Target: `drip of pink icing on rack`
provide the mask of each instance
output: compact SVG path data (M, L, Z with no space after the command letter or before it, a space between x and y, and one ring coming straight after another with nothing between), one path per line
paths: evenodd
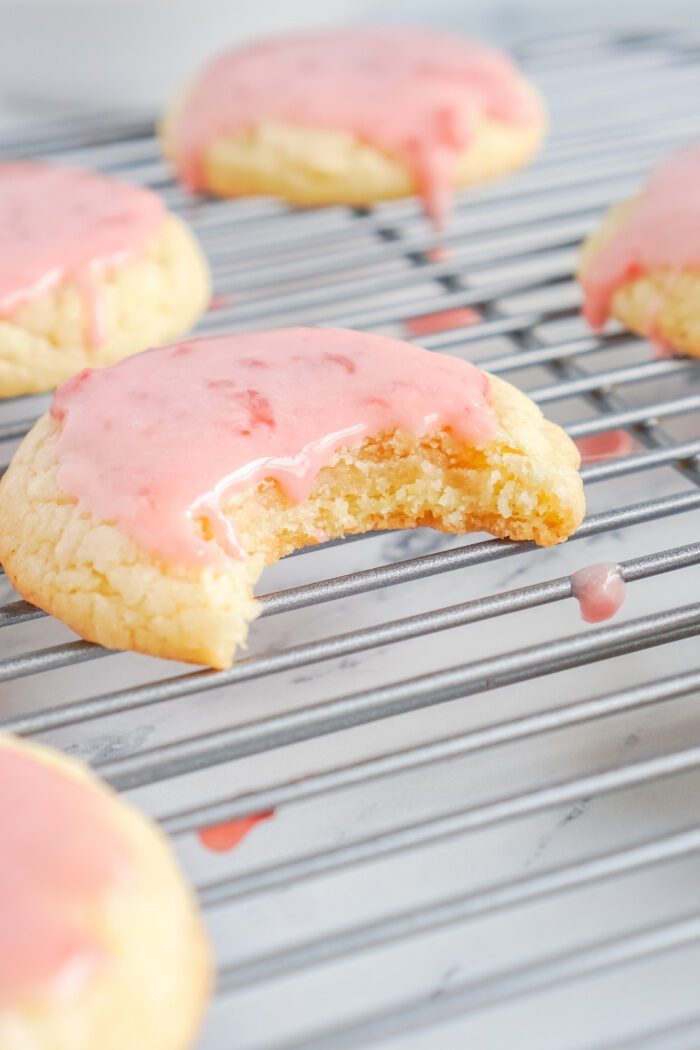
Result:
M581 569L571 576L572 595L579 603L582 618L585 622L596 623L610 619L618 612L624 601L626 592L626 586L618 567L612 563L600 563Z
M145 352L105 370L84 370L57 389L50 412L61 427L55 442L59 487L97 517L114 523L155 556L178 563L205 563L223 556L245 556L231 525L221 508L227 496L253 488L264 479L275 479L291 503L303 501L312 490L316 476L340 447L357 445L366 437L400 430L419 436L445 428L469 444L483 444L492 436L495 424L487 402L488 378L472 364L375 334L339 330L296 328L195 340ZM204 541L197 520L208 522L217 543Z
M96 291L95 277L104 269L123 265L141 252L163 218L164 210L160 199L150 191L90 172L41 164L0 162L0 318L7 318L27 301L66 282L76 284L83 299L88 319L88 336L91 346L99 345L104 339L103 305Z
M256 825L273 817L274 809L246 817L200 828L197 834L202 845L212 852L227 852L239 845L242 841Z
M218 311L226 309L232 305L233 301L233 297L228 295L215 294L211 296L208 308L211 311Z
M87 914L99 896L121 881L127 866L127 858L119 836L89 786L71 778L30 755L0 745L0 997L0 1008L10 1005L25 995L38 994L73 995L102 959L103 949L89 931Z
M700 146L696 145L674 155L658 167L634 204L623 224L608 243L593 259L583 277L584 315L593 327L601 327L610 315L612 301L617 290L627 283L638 279L655 269L700 270ZM649 319L650 335L656 335L653 311Z
M472 326L479 323L480 317L476 311L469 307L455 307L448 309L416 316L405 321L404 326L409 337L416 338L442 333L459 328Z
M626 431L618 429L575 439L575 443L581 454L582 464L588 464L607 461L632 453L635 447L633 439Z
M243 132L267 122L347 133L400 159L410 170L430 216L438 222L445 216L456 158L470 146L476 125L483 116L515 125L533 125L541 119L538 103L524 91L514 66L504 54L462 38L416 28L369 28L279 38L233 50L214 61L199 79L178 115L174 131L180 178L191 190L204 189L204 157L209 146L218 138Z

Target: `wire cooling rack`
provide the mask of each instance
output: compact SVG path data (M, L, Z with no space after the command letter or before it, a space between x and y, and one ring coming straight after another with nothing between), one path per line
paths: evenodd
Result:
M573 540L550 551L478 537L445 537L426 531L372 535L299 553L270 570L248 653L228 672L198 670L85 644L4 587L0 687L4 727L80 754L167 829L197 890L219 959L219 980L200 1050L369 1047L587 1050L700 1047L700 717L700 541L700 364L657 356L647 344L618 329L595 336L580 322L573 272L577 244L611 202L632 194L658 156L700 134L698 39L673 34L554 37L522 45L518 56L545 93L552 111L552 140L534 167L512 179L460 197L440 256L413 200L365 210L289 211L272 201L192 202L172 182L152 136L152 122L127 114L84 114L33 126L2 148L5 155L42 156L104 170L152 186L193 224L211 261L216 294L201 333L298 323L347 325L406 336L435 312L471 306L481 321L451 314L453 328L420 338L424 346L468 358L520 385L577 439L612 433L625 454L584 466L589 515ZM617 619L596 629L582 626L571 593L570 572L600 559L619 563L628 585L628 601ZM232 853L208 853L195 833L203 824L271 812ZM49 399L24 397L0 405L3 463Z

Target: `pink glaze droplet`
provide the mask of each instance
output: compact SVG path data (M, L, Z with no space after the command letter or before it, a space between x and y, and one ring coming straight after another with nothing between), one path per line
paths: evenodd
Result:
M103 951L96 931L90 928L88 916L102 894L121 881L128 868L128 854L103 803L89 784L74 779L31 755L0 745L0 1007L9 1007L26 995L73 995L102 959Z
M282 37L240 47L217 58L196 82L178 116L174 130L180 178L191 190L204 189L204 157L209 146L220 136L239 134L266 122L347 133L400 159L410 170L428 213L439 224L448 210L453 171L458 156L470 146L478 122L485 117L516 125L534 125L542 119L537 102L524 92L516 70L506 55L459 37L426 29L377 27Z
M579 603L582 618L585 622L596 623L610 619L618 612L625 599L626 587L618 566L613 563L600 563L581 569L571 576L572 595Z
M584 316L594 328L601 327L610 315L613 297L620 287L656 269L684 270L700 268L700 237L696 234L700 226L700 144L678 152L658 166L622 225L603 249L594 257L583 278L584 302ZM648 319L648 330L652 338L660 338L653 309Z
M627 455L634 450L634 442L630 435L624 430L613 430L603 433L579 438L574 441L581 453L582 463L587 464L605 461Z
M77 286L84 301L88 318L88 341L97 346L104 338L103 304L96 292L95 277L104 269L123 265L142 251L162 220L165 211L161 200L150 191L91 172L27 162L0 162L0 318L7 317L28 300L69 280Z
M418 338L478 324L481 319L479 314L470 307L456 307L421 315L407 319L403 324L409 337Z
M300 502L311 493L316 476L340 447L357 445L366 437L401 430L417 437L447 428L467 444L482 445L493 436L495 424L487 399L488 377L470 363L374 334L333 329L296 328L195 340L141 353L107 369L82 371L61 386L54 397L50 414L61 425L54 445L60 489L101 520L112 521L154 556L178 563L204 563L244 553L220 505L228 495L253 488L264 479L274 479L292 503ZM218 544L202 539L197 524L205 518Z
M226 852L236 847L256 825L273 817L274 809L243 818L224 822L199 829L198 838L204 847L213 852Z

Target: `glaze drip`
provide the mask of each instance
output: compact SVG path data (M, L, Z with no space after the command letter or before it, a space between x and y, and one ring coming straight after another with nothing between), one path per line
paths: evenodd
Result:
M256 825L273 817L274 809L250 816L204 827L198 830L198 838L202 845L211 852L227 852L239 845L248 834Z
M579 603L582 618L585 622L594 623L602 622L611 618L618 612L624 601L626 592L626 586L619 569L614 563L600 563L584 568L571 575L572 595Z

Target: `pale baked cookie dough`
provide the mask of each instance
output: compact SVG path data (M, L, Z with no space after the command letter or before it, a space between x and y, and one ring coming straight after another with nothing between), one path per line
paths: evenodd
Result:
M547 123L544 105L534 86L519 74L505 55L456 36L422 30L376 28L278 39L234 50L216 60L187 88L163 119L160 129L165 151L187 187L223 196L274 195L300 205L346 204L358 206L419 193L429 214L439 222L445 218L451 189L470 186L510 173L527 163L542 143Z
M185 1050L194 1044L211 982L209 951L192 896L162 835L147 819L125 803L79 763L44 747L0 734L0 778L5 806L0 800L0 835L2 903L0 950L0 1046L5 1050Z
M81 368L104 366L185 333L206 309L210 294L207 263L192 233L180 219L166 211L154 193L91 173L51 168L47 165L0 163L0 398L49 390ZM84 180L96 192L82 230L67 214L61 215L61 207L81 207ZM119 221L133 220L123 237L119 232ZM23 269L18 272L18 248L25 255ZM132 194L138 194L131 217Z
M600 328L611 316L666 350L671 349L700 357L700 147L692 147L675 155L659 166L639 196L614 207L605 215L600 226L582 246L578 275L584 291L584 314L594 328Z
M375 335L326 329L299 329L197 341L192 359L205 368L206 345L222 342L228 360L245 357L255 365L262 341L272 337L283 370L281 386L293 376L295 343L318 355L317 377L328 373L324 347L335 368L337 387L315 391L307 372L294 401L283 406L284 419L313 412L313 397L321 404L337 399L339 413L353 396L360 414L368 392L350 385L352 366L370 375L389 357L389 367L369 390L376 402L387 394L397 402L379 411L386 424L319 457L306 497L293 502L258 452L249 457L260 467L251 484L223 492L217 504L207 496L194 526L190 512L180 534L157 541L151 530L150 509L122 528L112 515L84 509L60 487L56 455L61 420L45 415L27 436L0 484L0 558L12 583L24 597L62 620L84 637L111 647L222 667L228 666L258 611L252 590L264 567L297 548L335 537L374 529L428 526L454 534L484 529L496 536L551 545L563 541L579 526L585 510L577 447L525 395L496 377L487 378L471 365ZM482 385L474 394L478 411L487 415L488 437L466 439L454 430L462 417L469 423L469 395L451 400L451 414L442 411L438 394L450 399L463 376ZM420 437L390 422L416 390L423 391L422 418L438 420ZM278 405L269 396L257 402L261 440L267 440L266 414L278 414ZM146 354L119 365L117 369L153 368ZM162 508L168 494L150 495L145 471L141 476L155 508ZM247 557L239 557L227 542L226 528ZM433 413L428 405L431 382L437 391ZM323 436L303 449L325 448ZM197 460L196 435L191 434L192 456ZM449 370L442 381L435 378L435 369ZM219 476L199 492L215 490ZM223 443L225 428L213 421ZM190 426L181 425L178 432L190 435ZM216 412L207 410L201 418L213 419ZM161 556L168 540L171 557ZM158 359L161 374L168 367Z

